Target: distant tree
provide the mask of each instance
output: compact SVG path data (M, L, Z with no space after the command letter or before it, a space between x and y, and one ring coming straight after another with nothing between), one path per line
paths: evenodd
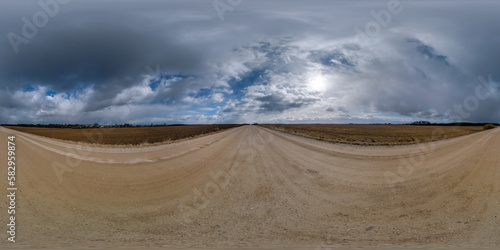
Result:
M416 121L411 124L413 125L431 125L431 122L427 121Z
M490 123L486 124L485 124L483 128L485 130L496 128L494 127L496 126Z

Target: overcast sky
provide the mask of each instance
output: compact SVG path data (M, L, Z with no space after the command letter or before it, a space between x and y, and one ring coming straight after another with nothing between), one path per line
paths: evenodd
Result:
M126 123L143 124L158 123L232 123L255 122L290 123L399 123L423 120L439 122L460 121L485 122L500 122L500 1L386 1L211 0L119 1L104 0L51 0L29 1L5 0L0 2L0 111L0 123L98 123L103 124Z

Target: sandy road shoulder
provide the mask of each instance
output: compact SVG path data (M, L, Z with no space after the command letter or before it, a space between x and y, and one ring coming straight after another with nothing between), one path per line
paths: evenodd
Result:
M273 134L275 136L289 141L292 143L297 143L307 147L312 147L321 150L327 151L348 157L383 157L406 156L410 156L424 153L428 153L450 147L468 144L479 141L483 141L492 136L496 133L500 132L500 130L494 129L457 137L430 142L406 145L388 146L371 146L353 145L336 143L321 141L314 139L291 134L259 126L258 128Z
M231 129L218 133L183 141L167 144L143 147L106 147L82 145L53 139L0 127L0 131L9 134L15 134L20 138L33 145L42 149L64 156L80 160L98 163L119 164L133 164L149 162L154 162L180 156L200 149L212 145L240 128Z

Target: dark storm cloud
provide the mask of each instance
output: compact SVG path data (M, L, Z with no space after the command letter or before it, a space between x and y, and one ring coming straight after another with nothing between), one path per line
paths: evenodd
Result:
M446 64L447 65L449 65L448 61L446 56L440 55L436 53L434 48L425 44L421 41L417 39L410 38L406 40L409 43L416 44L416 50L427 58L430 59L434 59L442 62Z
M127 102L120 103L113 100L121 91L143 82L144 75L164 72L170 74L196 74L203 72L212 51L207 51L199 44L200 40L186 38L186 33L193 32L210 21L216 22L211 8L192 8L180 1L176 2L152 1L143 2L131 1L72 1L64 5L59 5L60 10L49 22L46 26L39 28L35 36L26 44L20 44L17 54L8 39L3 39L0 45L0 88L13 94L17 90L28 84L45 87L57 93L79 91L86 88L91 88L95 90L86 102L82 111L86 112L100 110L113 105L123 105ZM14 11L2 15L1 34L13 33L23 35L23 22L20 17L26 17L31 21L34 14L42 10L35 0L17 4L11 4L15 6ZM187 92L185 88L196 84L180 82L169 90L173 98ZM14 101L2 107L16 105ZM207 6L201 0L198 6ZM164 93L157 96L167 98ZM205 83L208 88L212 85ZM148 66L153 72L148 71Z
M270 112L282 112L289 109L299 108L313 103L319 100L312 98L298 98L290 99L285 95L269 95L267 96L254 98L261 103L259 107L259 112L263 113Z
M53 23L40 30L38 35L32 39L28 44L20 46L20 52L16 54L9 43L1 43L2 59L0 63L0 72L1 80L8 86L13 88L26 83L34 83L49 85L57 91L67 91L81 84L94 84L106 91L113 91L112 87L103 85L114 85L127 86L134 83L141 75L146 73L145 68L150 65L160 64L163 70L175 72L192 71L198 69L202 60L199 48L186 45L176 39L180 32L161 23L150 20L144 17L129 15L125 13L112 13L98 8L82 12L68 3L67 10L61 10L62 21ZM18 18L12 18L10 22L16 24L12 26L14 31L20 30ZM82 4L78 1L75 5Z

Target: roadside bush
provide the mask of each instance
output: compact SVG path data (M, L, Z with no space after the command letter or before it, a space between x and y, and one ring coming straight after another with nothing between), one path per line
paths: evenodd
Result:
M487 124L485 124L483 128L485 130L496 128L495 127L493 124L489 123Z

